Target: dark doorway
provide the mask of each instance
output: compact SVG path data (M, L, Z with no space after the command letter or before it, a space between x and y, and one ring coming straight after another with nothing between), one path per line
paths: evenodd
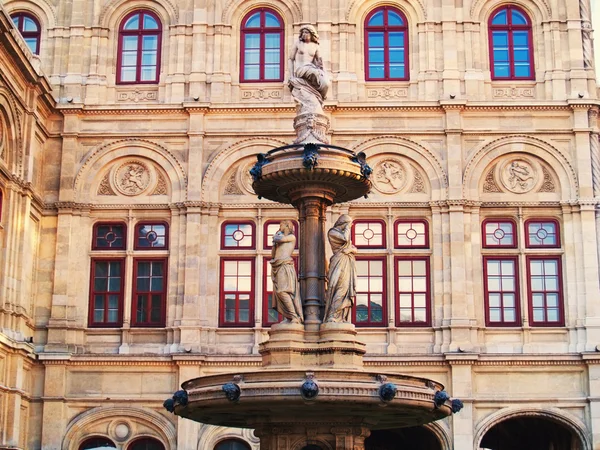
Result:
M572 443L576 441L571 431L564 426L549 419L532 417L521 417L506 420L494 426L486 433L481 442L480 449L499 450L577 450L581 448L578 444L572 447Z
M314 445L310 444L302 448L301 450L322 450L322 448L316 445Z
M378 430L372 431L370 436L365 441L365 450L443 450L437 437L428 429L422 426L417 427L411 427L387 430Z

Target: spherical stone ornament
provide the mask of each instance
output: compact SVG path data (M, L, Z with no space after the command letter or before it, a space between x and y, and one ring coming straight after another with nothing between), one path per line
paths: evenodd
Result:
M241 395L241 391L238 385L230 382L231 383L227 383L222 386L222 390L224 391L226 397L229 401L234 402L238 401Z
M317 397L319 393L319 388L316 382L311 379L307 379L302 385L300 389L301 395L305 400L311 400Z
M379 397L380 397L382 401L388 402L394 399L397 391L397 388L395 384L391 383L386 383L382 385L381 385L379 389Z
M148 166L144 163L135 159L134 161L127 161L119 166L114 173L114 184L117 190L122 194L128 196L134 196L142 194L149 186L153 177Z
M115 426L114 433L115 437L119 439L119 440L123 440L127 438L130 434L130 430L129 426L125 423L120 423Z

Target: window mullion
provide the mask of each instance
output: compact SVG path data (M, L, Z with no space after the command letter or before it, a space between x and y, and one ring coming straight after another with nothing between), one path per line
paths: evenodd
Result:
M137 83L141 82L142 66L142 45L143 41L142 36L142 31L140 30L137 34L137 40L138 38L137 46L138 50L136 62L136 81Z
M266 48L265 50L266 42L265 44L266 38L266 34L265 30L262 26L260 30L259 59L259 81L265 81L264 75L265 63L265 56ZM263 15L265 14L261 12L261 20L264 20Z

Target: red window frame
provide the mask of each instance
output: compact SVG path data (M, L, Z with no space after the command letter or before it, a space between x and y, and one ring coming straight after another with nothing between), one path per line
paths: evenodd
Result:
M241 23L240 60L240 81L247 83L283 81L284 75L284 21L280 14L270 8L259 8L251 11L245 15ZM245 55L246 47L245 41L248 34L259 34L259 38L260 42L259 46L259 79L247 79L245 75L246 57ZM279 76L277 79L265 78L265 69L266 63L265 59L266 51L266 34L279 34ZM273 15L279 20L280 27L270 27L266 26L266 16L267 12ZM250 18L256 14L260 14L260 27L248 27L245 25Z
M97 222L93 224L92 234L93 232L92 241L92 250L104 251L125 250L127 243L127 225L123 222ZM99 227L109 227L110 229L104 236L105 240L109 241L108 237L110 232L114 234L113 227L122 227L122 245L118 246L101 247L98 244L99 237L97 233Z
M78 446L78 450L94 449L98 447L106 447L111 446L111 448L117 448L111 439L103 436L94 436L86 439Z
M39 55L40 51L41 35L41 30L40 21L36 17L29 13L23 12L18 12L10 16L13 22L23 38L26 42L28 47L35 55ZM24 26L25 18L32 20L37 27L37 31L25 31ZM36 39L36 46L35 50L31 48L29 41L28 40L32 39Z
M117 57L117 72L116 83L120 85L135 84L157 84L159 80L161 61L162 31L163 26L159 17L153 12L149 10L135 10L124 17L119 26L119 31ZM141 80L142 68L143 36L157 36L156 60L155 75L154 80ZM133 36L137 37L136 74L135 80L122 80L122 64L124 53L123 45L124 37ZM143 15L150 15L156 22L159 29L145 29L143 25ZM125 24L135 15L139 15L138 22L139 24L137 29L129 30L124 29Z
M519 273L518 256L492 256L483 256L484 295L485 313L486 326L491 327L512 327L521 326ZM490 275L488 272L488 261L509 261L513 263L513 278L514 290L503 290L502 282L508 275L502 273L502 267L500 267L500 273L493 275L499 277L500 288L497 290L490 290ZM513 293L514 303L513 307L514 311L514 321L505 320L505 315L506 311L511 306L505 306L504 295ZM491 321L491 308L500 310L501 320L495 321ZM498 294L500 297L499 306L491 305L490 298L490 294Z
M406 17L402 11L392 6L382 6L371 11L366 18L364 24L364 37L365 43L364 47L365 67L365 81L408 81L410 77L409 50L409 43L408 22ZM369 32L379 32L383 33L383 46L384 59L383 63L384 71L384 76L379 78L372 77L370 74L369 39ZM390 69L389 50L390 44L389 33L395 33L398 32L404 32L403 48L404 58L404 77L394 77L390 76ZM388 25L388 15L389 11L399 15L403 21L405 25ZM383 25L368 25L371 18L379 12L383 12Z
M421 219L397 219L394 224L394 248L399 249L430 249L429 232L429 224L427 220ZM398 225L401 224L424 224L424 245L400 245L398 237ZM413 239L419 236L418 232ZM415 228L409 228L409 230L414 229Z
M255 257L221 257L220 264L220 291L219 327L253 327L255 322L254 318L255 298ZM225 263L235 261L239 262L246 261L250 262L250 291L245 291L233 290L225 291ZM239 295L248 295L249 304L248 309L249 309L248 320L243 322L239 320ZM235 295L235 321L225 321L226 305L226 295Z
M113 328L121 327L123 323L123 309L124 293L125 271L125 257L117 257L115 258L91 258L90 290L88 318L88 327ZM121 264L120 269L120 279L119 292L114 294L114 291L109 291L107 285L107 290L95 290L96 270L96 263L105 262L109 263L118 262ZM114 296L118 294L117 317L117 322L107 322L109 308L108 307L108 296L112 292ZM104 295L103 317L103 321L95 321L94 317L95 309L95 295Z
M167 222L161 221L144 221L136 224L134 231L135 235L134 240L134 250L146 251L149 250L168 250L169 246L169 227ZM149 226L150 230L146 233L146 237L151 243L157 241L148 239L152 237L152 232L158 237L162 236L154 230L154 227L159 226L164 226L165 230L164 231L164 245L160 246L152 246L147 247L140 245L140 241L142 238L140 235L140 229L145 226Z
M351 229L351 238L353 243L357 248L362 249L385 249L387 245L386 244L386 224L384 220L378 219L357 219L353 221ZM381 225L381 237L382 243L378 245L360 245L356 243L356 226L362 224L368 224L367 228L363 234L363 237L368 241L374 238L378 234L373 232L373 238L367 239L364 235L367 229L372 231L369 224L377 224Z
M158 440L154 438L146 437L141 437L131 442L127 448L127 450L165 450L164 444Z
M532 218L525 221L524 225L525 229L525 239L527 248L561 248L560 229L558 220L550 218ZM536 244L531 242L530 235L529 226L532 224L541 224L544 223L552 223L555 228L555 244ZM552 232L547 234L552 235Z
M562 271L562 260L561 256L536 255L526 257L527 271L527 281L528 299L529 319L531 326L538 327L560 327L564 326L564 303ZM534 274L532 274L531 265L531 261L556 261L557 277L556 283L557 289L534 290L532 284ZM551 321L547 320L548 312L551 308L557 310L558 317L558 321ZM535 320L534 314L536 309L543 309L545 320ZM548 294L556 295L556 299L557 305L553 307L548 307ZM534 295L541 294L543 297L541 307L534 303ZM540 276L544 278L544 284L547 283L545 272Z
M250 250L256 248L256 226L254 222L250 221L224 221L221 226L221 250ZM239 230L239 226L250 225L252 230L251 243L250 245L238 246L234 246L226 245L226 237L230 235L226 235L226 227L233 225L237 225ZM233 235L235 232L231 234L231 235L235 241L235 237ZM241 243L241 238L240 241L236 241Z
M482 221L482 248L517 248L518 244L517 227L516 223L513 219L505 218L488 218ZM507 234L504 230L500 229L500 224L510 224L512 231L513 240L512 244L489 244L487 240L487 236L490 235L495 239L500 240ZM487 233L487 224L496 224L498 225L494 233ZM497 232L505 233L502 237L499 238L500 235L496 235Z
M381 291L371 291L370 272L370 266L369 269L369 274L365 277L357 273L357 278L368 278L369 290L365 291L360 291L358 285L356 292L357 297L352 312L352 322L358 327L381 327L387 325L387 264L386 257L382 256L377 257L356 257L357 262L362 261L372 262L374 261L381 262L382 268L382 276L381 274L382 287ZM372 311L370 299L372 295L381 295L382 300L381 307L381 321L373 321L371 315ZM368 320L359 322L357 317L358 315L358 307L359 295L367 295L367 314Z
M263 248L266 250L272 249L272 234L269 240L268 227L271 225L277 225L278 228L282 220L289 220L293 223L294 231L294 235L296 236L296 240L295 249L298 250L299 237L298 230L299 228L297 220L287 219L282 219L280 220L269 220L264 223L263 228Z
M131 321L132 327L164 327L166 322L166 304L168 284L168 269L167 258L134 258L133 263L133 279L131 315ZM158 291L154 291L151 286L154 274L150 272L149 277L149 290L142 290L138 289L139 263L162 264L162 290ZM138 310L139 295L147 296L147 301L152 301L151 297L156 295L160 297L160 303L159 316L158 320L152 320L152 310L158 308L153 308L150 303L145 312L146 320L138 320L137 310Z
M531 17L521 8L514 5L505 5L494 10L489 19L488 24L488 30L489 34L488 38L489 46L490 70L492 80L535 80L535 74L533 38ZM528 50L529 68L530 75L526 77L515 75L514 44L514 31L521 32L527 32L529 46ZM510 74L504 77L495 75L494 43L493 38L494 32L506 32L508 41L508 62ZM524 16L527 21L526 25L512 24L512 12L514 9ZM503 11L506 11L507 19L507 24L492 24L494 18Z
M279 322L284 318L276 310L271 307L271 297L273 293L269 288L270 272L270 257L263 257L263 281L262 285L263 289L262 319L262 326L269 327ZM296 274L298 271L298 257L293 257ZM270 312L278 316L277 320L275 321L270 320Z
M396 326L401 327L427 327L431 325L431 281L430 256L422 257L406 256L396 256L394 259L394 277L396 308ZM400 292L398 263L401 261L408 261L412 262L423 261L425 264L425 290L414 290ZM426 318L424 322L415 320L415 294L424 294L425 300L425 314ZM403 308L401 305L401 294L409 294L411 297L411 321L402 321L400 313ZM421 309L424 307L418 307Z

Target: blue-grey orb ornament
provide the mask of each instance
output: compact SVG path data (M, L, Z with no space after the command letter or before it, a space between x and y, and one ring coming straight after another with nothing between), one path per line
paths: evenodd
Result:
M238 385L230 382L223 385L222 388L225 394L227 399L232 402L238 401L240 397L241 393L241 391Z
M436 408L439 408L444 405L445 402L450 399L450 397L447 393L447 392L442 390L436 392L434 398L434 403Z
M301 395L305 400L311 400L317 397L319 393L319 388L316 382L311 379L307 379L302 385L300 389Z
M379 391L379 396L382 401L387 402L388 402L394 399L397 391L397 388L395 384L391 383L385 383L380 386Z

